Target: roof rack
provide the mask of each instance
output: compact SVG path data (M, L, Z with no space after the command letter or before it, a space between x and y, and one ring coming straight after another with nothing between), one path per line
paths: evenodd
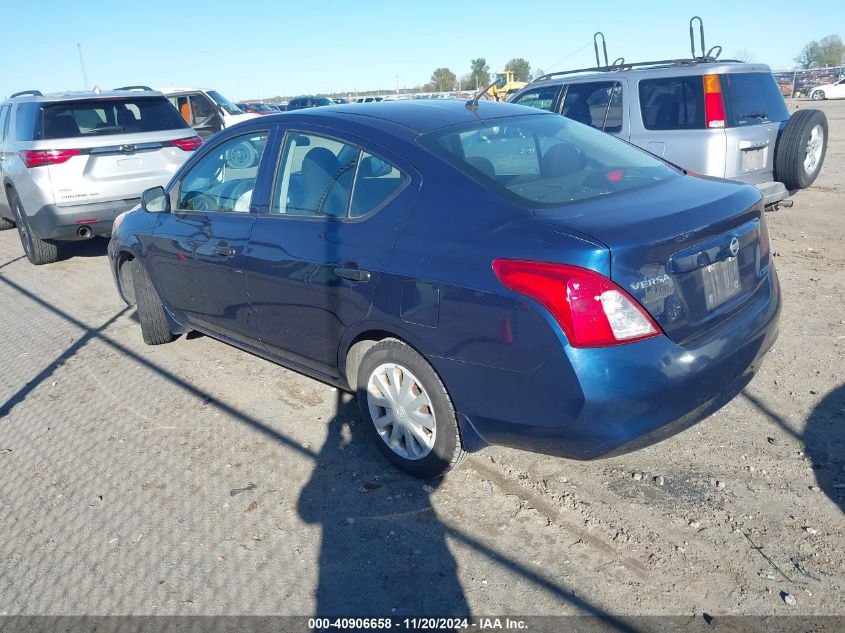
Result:
M548 73L534 79L532 83L538 81L565 75L590 72L609 72L629 70L635 68L654 67L689 66L716 62L722 51L722 46L714 46L705 52L704 31L703 22L699 16L694 16L690 21L689 32L692 57L686 58L656 60L636 62L626 62L621 56L609 64L605 37L602 32L595 32L594 37L594 46L596 61L596 66L564 71ZM696 48L694 24L698 20L700 40L700 55L696 55ZM739 60L726 59L721 62L743 63ZM601 43L604 64L600 56L599 43Z
M22 96L43 96L41 92L37 90L24 90L26 91L21 91L13 94L8 98L11 99Z
M122 90L127 90L127 91L131 90L154 91L151 87L143 85L129 85L131 86L126 86L113 89L118 91Z

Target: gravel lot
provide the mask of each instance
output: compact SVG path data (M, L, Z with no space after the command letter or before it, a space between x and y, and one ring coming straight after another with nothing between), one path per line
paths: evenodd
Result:
M794 207L767 215L784 295L780 339L747 391L705 422L654 447L616 458L586 464L493 447L481 452L444 480L427 485L391 469L365 439L351 398L322 384L206 337L188 335L170 346L144 347L135 317L117 298L107 267L103 240L75 246L63 262L36 268L25 261L16 231L0 232L0 541L0 614L477 614L670 614L699 618L704 614L845 614L845 246L845 102L801 103L827 111L832 135L823 174L812 188L796 196Z

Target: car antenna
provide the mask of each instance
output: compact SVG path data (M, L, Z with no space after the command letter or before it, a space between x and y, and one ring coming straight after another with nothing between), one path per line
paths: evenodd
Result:
M498 78L495 80L482 90L481 90L470 100L466 102L466 108L472 111L477 110L479 106L479 99L498 83Z

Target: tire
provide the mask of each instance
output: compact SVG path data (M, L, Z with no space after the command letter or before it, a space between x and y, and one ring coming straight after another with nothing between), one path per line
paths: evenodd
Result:
M137 312L144 342L149 345L157 345L169 343L178 338L170 331L164 307L156 290L144 266L137 260L130 261L134 289L137 306Z
M821 101L819 100L824 100L826 97L824 91L818 90L812 92L811 96L812 100Z
M9 190L8 199L13 213L21 242L28 260L35 265L42 265L56 262L59 258L59 252L57 244L50 240L42 240L33 234L28 218L19 198L14 190Z
M421 355L404 343L393 339L378 342L366 352L357 371L357 399L365 427L384 456L398 468L416 477L430 479L442 476L460 463L465 455L453 405L444 385L437 374ZM415 401L419 404L415 410L403 408Z
M828 125L826 117L822 111L809 109L796 111L791 117L778 140L775 152L774 173L775 179L781 182L791 191L807 188L814 182L822 167L826 153L828 141Z
M5 218L0 217L0 231L13 229L16 226L14 222Z

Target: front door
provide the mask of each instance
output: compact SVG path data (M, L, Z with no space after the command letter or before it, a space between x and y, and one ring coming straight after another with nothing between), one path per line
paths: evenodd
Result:
M253 131L224 140L203 155L188 169L170 191L172 211L162 215L153 234L149 251L163 299L187 325L238 341L255 344L257 336L244 284L245 251L257 216L252 195L258 180L268 133Z
M336 376L338 346L345 331L368 314L384 263L396 240L398 230L411 207L419 184L417 173L394 156L370 150L356 140L331 139L325 132L289 131L285 136L268 213L258 218L254 227L246 262L246 285L256 318L260 338L269 352L330 376Z

